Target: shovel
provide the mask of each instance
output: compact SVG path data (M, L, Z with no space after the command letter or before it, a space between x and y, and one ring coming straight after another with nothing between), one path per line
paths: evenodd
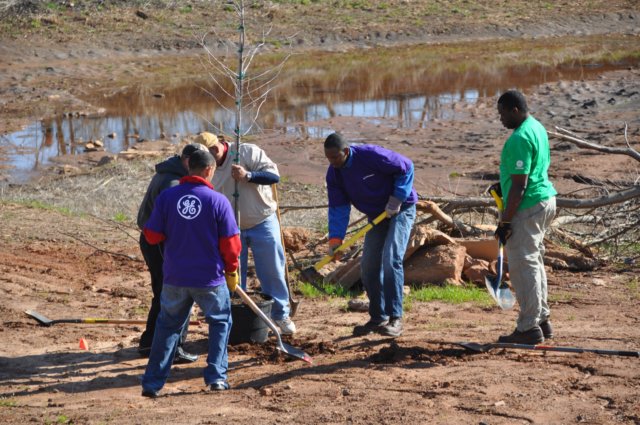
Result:
M338 251L344 251L356 242L360 238L362 237L376 225L389 216L385 210L371 222L369 223L357 232L335 250L333 255L326 255L312 267L309 267L301 271L301 274L304 279L309 282L315 282L322 281L323 277L318 273L320 269L330 262Z
M147 320L119 319L93 318L60 319L53 320L33 310L27 310L25 313L39 322L40 325L49 326L60 323L92 324L115 324L119 325L128 324L138 324L142 325L147 323ZM189 325L199 325L200 321L191 321Z
M485 276L485 284L489 293L501 309L506 310L512 309L515 303L515 299L511 291L506 282L502 282L503 272L503 262L504 248L503 243L499 241L496 271L498 272L496 276L489 275ZM489 190L495 201L500 213L503 211L503 203L495 188L492 186Z
M243 302L249 306L253 312L261 318L274 333L277 337L277 349L286 354L294 358L302 360L310 364L312 363L312 358L301 350L300 350L282 342L280 334L276 326L243 290L239 285L237 285L235 291L243 301Z
M482 344L471 342L461 342L457 344L471 351L483 353L495 348L516 349L528 350L545 351L565 352L574 353L594 353L604 355L615 355L631 357L640 357L640 351L631 351L609 350L584 348L540 345L535 345L512 343L494 343Z

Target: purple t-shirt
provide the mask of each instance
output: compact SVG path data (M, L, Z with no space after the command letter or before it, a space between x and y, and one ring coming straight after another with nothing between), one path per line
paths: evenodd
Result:
M227 198L204 184L184 182L177 186L163 191L156 200L152 214L145 227L152 231L165 234L163 271L164 275L164 284L187 287L202 287L217 286L225 283L224 272L224 262L219 249L220 238L229 238L239 233L232 208Z

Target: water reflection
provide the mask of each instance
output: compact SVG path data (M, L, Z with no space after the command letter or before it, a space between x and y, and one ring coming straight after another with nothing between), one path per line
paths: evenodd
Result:
M457 120L463 117L455 105L463 102L473 105L481 98L494 96L509 88L525 89L531 86L563 79L570 80L585 78L610 70L637 64L637 58L611 63L585 64L574 62L552 67L540 66L462 67L458 72L450 69L435 70L429 67L408 67L402 72L372 69L365 64L355 68L346 66L342 72L334 73L325 69L298 70L290 73L273 92L261 111L257 129L275 129L305 137L322 138L334 130L319 125L319 121L338 116L352 116L366 118L396 127L426 127L431 120ZM205 80L184 86L164 88L161 93L143 85L107 97L101 103L107 113L102 117L63 116L34 123L23 130L3 137L1 142L10 148L8 164L18 170L11 175L14 181L23 179L32 170L37 170L54 156L81 153L85 142L100 139L108 152L118 152L126 149L140 139L177 139L182 135L220 128L231 134L235 121L232 100L224 92L232 92L232 87L217 88ZM241 129L246 130L254 117L246 117Z

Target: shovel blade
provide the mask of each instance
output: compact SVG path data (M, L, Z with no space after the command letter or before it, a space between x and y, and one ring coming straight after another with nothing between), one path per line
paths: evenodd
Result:
M492 276L490 275L485 277L485 285L490 295L494 300L499 307L504 310L508 310L512 309L515 303L515 298L512 292L506 283L504 284L501 283L497 276Z
M473 342L460 342L456 344L459 345L468 350L480 353L488 352L487 351L492 348L492 344L481 344Z
M309 283L313 283L322 282L323 278L323 276L313 267L309 267L301 271L301 276L302 274L303 279Z
M26 314L38 321L41 325L46 326L51 326L53 323L53 321L45 316L33 310L29 310L25 311L25 315Z
M298 310L301 301L300 299L294 300L292 297L290 300L290 314L289 312L290 317L295 317L296 314Z
M324 278L314 267L311 267L301 270L301 276L303 281L312 285L316 289L322 293L327 294L326 290L323 287Z
M297 359L302 360L310 364L312 363L312 358L307 354L301 350L283 342L276 348L282 352L287 355Z

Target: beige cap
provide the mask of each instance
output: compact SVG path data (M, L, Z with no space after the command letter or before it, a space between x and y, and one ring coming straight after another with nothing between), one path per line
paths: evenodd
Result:
M203 145L208 148L210 148L218 144L218 140L217 136L211 133L207 132L202 132L194 139L194 143L198 143Z

